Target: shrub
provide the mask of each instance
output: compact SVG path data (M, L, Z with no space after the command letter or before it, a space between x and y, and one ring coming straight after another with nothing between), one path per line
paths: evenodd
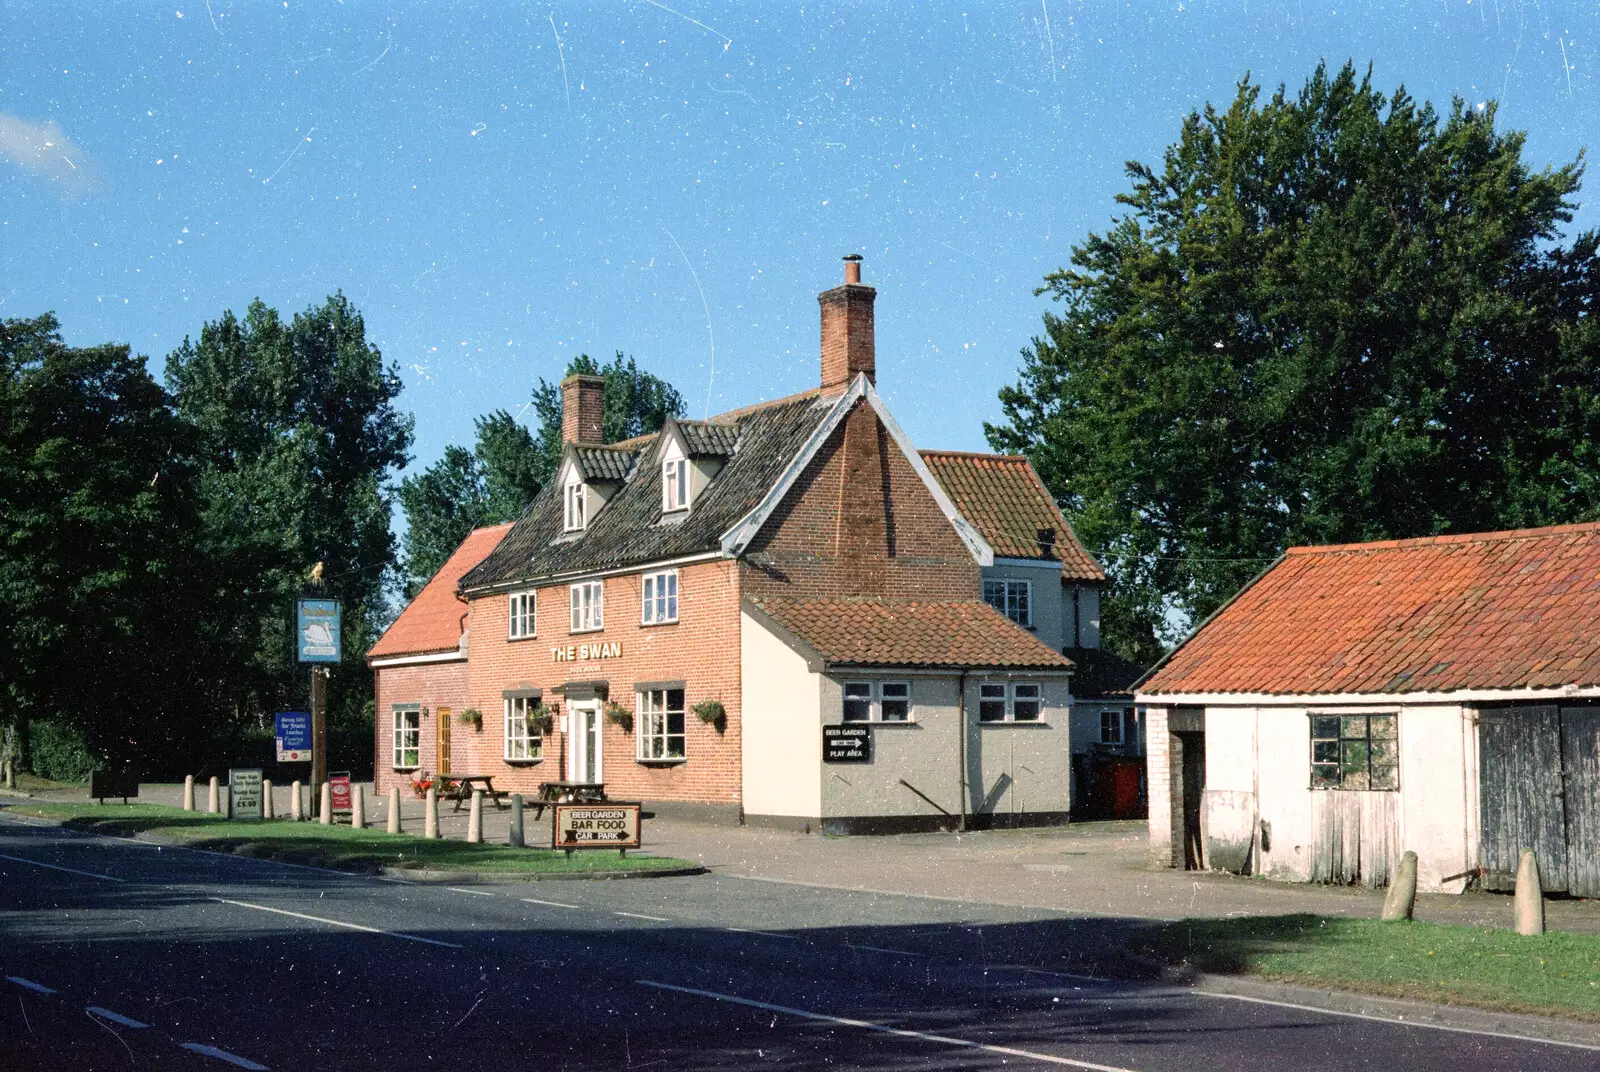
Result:
M85 782L92 771L103 767L103 761L88 750L81 735L75 728L50 721L33 721L29 728L29 758L32 772L39 777L60 782Z

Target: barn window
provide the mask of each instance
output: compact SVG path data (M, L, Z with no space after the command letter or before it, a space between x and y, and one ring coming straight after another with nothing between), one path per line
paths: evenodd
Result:
M1398 788L1398 749L1397 716L1393 714L1348 714L1334 715L1312 714L1311 719L1311 788L1357 790L1393 790Z

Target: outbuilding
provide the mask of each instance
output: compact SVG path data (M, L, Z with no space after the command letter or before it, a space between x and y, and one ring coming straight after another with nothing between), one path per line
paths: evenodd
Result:
M1479 534L1292 549L1157 665L1136 691L1147 718L1151 861L1158 866L1220 869L1299 881L1386 884L1402 851L1418 852L1420 887L1460 893L1470 882L1492 889L1511 888L1521 848L1537 851L1545 889L1600 897L1600 523Z

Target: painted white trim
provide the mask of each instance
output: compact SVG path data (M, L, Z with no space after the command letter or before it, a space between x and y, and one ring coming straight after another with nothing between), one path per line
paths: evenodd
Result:
M1460 704L1600 698L1600 686L1569 685L1555 688L1493 689L1471 689L1450 691L1391 693L1313 693L1291 694L1197 692L1193 693L1135 693L1133 701L1142 706L1258 706L1310 708L1344 705L1393 708L1410 705L1443 703Z
M992 548L976 529L959 513L908 437L891 415L886 405L864 373L858 373L852 383L809 437L761 502L723 535L721 543L724 554L737 555L742 553L786 496L828 439L849 414L858 400L866 399L892 438L981 567L995 564Z
M368 668L377 669L389 667L458 661L465 662L467 658L466 654L459 648L430 654L389 656L373 658L369 657L367 661Z

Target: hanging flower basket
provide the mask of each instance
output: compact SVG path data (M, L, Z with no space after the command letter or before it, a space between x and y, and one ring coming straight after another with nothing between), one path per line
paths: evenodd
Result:
M541 736L549 735L554 731L556 709L541 702L535 708L531 717L532 728Z
M700 721L714 727L719 734L723 733L726 728L726 709L720 700L708 699L696 703L691 708Z
M632 733L634 725L634 717L632 712L622 704L613 701L607 704L605 711L607 721L619 727L626 733Z
M483 716L481 712L473 707L460 712L457 719L464 725L470 726L477 732L481 732L483 725Z

